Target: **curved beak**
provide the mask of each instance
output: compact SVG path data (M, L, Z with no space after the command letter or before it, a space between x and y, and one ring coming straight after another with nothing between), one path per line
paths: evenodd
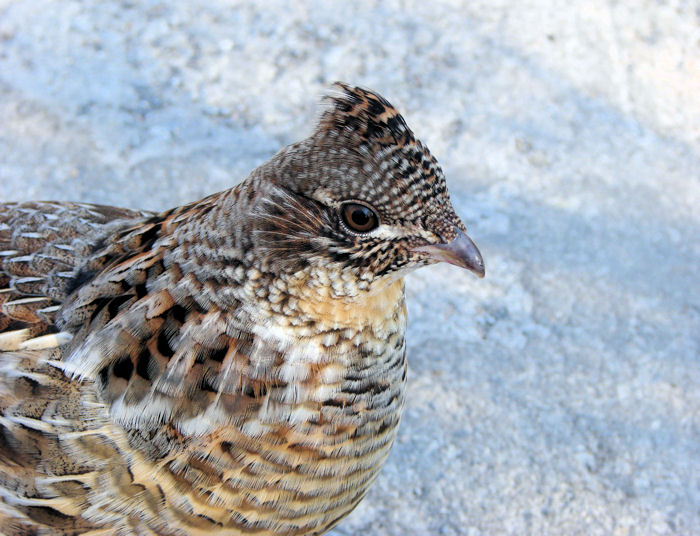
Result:
M457 236L451 241L447 243L435 244L416 247L413 251L428 253L430 258L438 262L446 262L470 270L479 278L483 278L485 274L485 268L483 259L477 247L471 239L461 230L457 228Z

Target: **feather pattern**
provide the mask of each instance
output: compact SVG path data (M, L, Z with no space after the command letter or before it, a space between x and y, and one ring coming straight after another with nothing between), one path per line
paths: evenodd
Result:
M313 136L280 152L235 188L159 214L85 204L48 202L0 205L0 524L7 536L45 535L317 535L326 532L357 506L382 467L398 429L406 382L404 273L432 261L411 246L451 239L462 225L450 206L440 169L389 103L372 92L339 84ZM360 199L381 215L381 229L364 234L350 232L338 215L343 202ZM418 161L419 169L399 164Z

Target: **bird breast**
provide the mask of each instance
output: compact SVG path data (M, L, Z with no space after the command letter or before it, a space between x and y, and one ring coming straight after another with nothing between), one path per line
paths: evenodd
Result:
M310 321L297 325L271 319L256 329L255 337L260 347L251 351L282 356L282 361L273 373L274 381L268 384L261 404L242 421L233 426L219 426L191 446L192 456L208 475L219 475L210 494L209 504L198 513L212 519L227 519L226 525L256 526L266 534L320 534L350 512L363 497L385 461L396 434L404 401L406 371L404 335L406 315L402 282L397 282L357 306L310 299L299 299L295 306ZM246 504L264 505L275 512L275 529L267 524L265 509L244 508ZM194 477L190 485L197 489L200 476ZM241 490L245 490L245 504L241 504ZM246 519L242 524L231 512ZM200 425L206 414L197 417ZM237 489L232 495L224 490Z

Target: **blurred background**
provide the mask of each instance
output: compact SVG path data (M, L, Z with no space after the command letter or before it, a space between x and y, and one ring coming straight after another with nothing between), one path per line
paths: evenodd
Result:
M410 381L407 406L398 441L381 476L362 504L332 535L488 535L492 534L591 535L700 534L700 6L696 0L567 0L287 2L29 1L0 1L0 200L65 199L160 210L233 186L278 149L312 132L320 97L331 82L341 80L378 90L404 113L409 125L442 162L455 205L487 261L487 278L481 281L451 266L435 266L408 278Z

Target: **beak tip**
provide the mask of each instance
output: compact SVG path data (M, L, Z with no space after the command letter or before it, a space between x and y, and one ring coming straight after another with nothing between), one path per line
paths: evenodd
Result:
M485 266L482 258L479 251L476 247L473 255L466 256L462 259L464 263L460 265L469 270L477 277L481 279L485 277Z

